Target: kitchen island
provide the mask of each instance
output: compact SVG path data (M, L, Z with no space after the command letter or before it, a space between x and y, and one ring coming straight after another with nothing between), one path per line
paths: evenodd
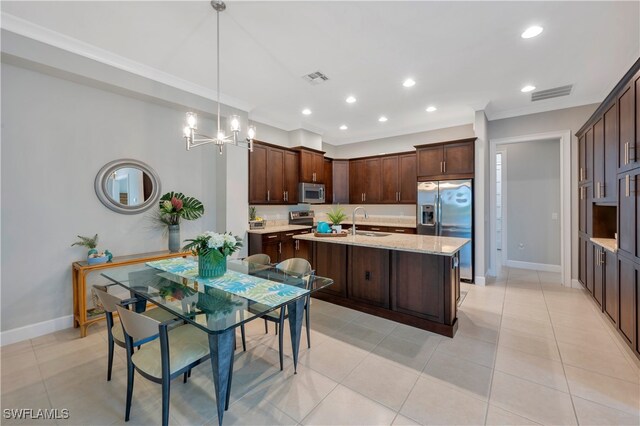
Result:
M311 261L316 274L334 279L334 285L313 295L316 298L447 336L453 337L457 329L457 303L460 293L459 251L470 239L417 235L366 233L365 235L348 235L344 237L318 237L311 233L294 236L295 239L310 241L311 247Z

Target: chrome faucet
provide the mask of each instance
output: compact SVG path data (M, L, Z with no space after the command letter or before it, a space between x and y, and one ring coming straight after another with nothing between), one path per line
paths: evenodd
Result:
M356 227L355 220L356 212L360 209L362 209L363 210L365 219L369 218L368 217L368 215L364 207L360 206L358 206L353 210L352 217L352 235L356 236Z

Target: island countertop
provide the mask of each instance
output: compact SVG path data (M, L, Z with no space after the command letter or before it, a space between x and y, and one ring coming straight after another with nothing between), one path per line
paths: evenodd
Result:
M465 238L445 237L422 235L392 234L384 236L379 236L353 235L349 234L345 237L317 237L312 233L294 236L293 238L296 239L328 243L349 245L401 251L413 252L446 256L453 256L466 244L471 241Z

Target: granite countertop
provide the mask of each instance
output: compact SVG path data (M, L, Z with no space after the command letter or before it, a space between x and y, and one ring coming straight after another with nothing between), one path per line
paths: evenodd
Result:
M590 241L602 247L611 252L616 253L617 251L617 242L615 239L603 238L590 238Z
M466 244L471 241L465 238L443 237L421 235L393 234L387 236L375 237L363 235L358 235L354 236L349 234L345 237L317 237L312 233L294 236L293 238L297 239L329 243L369 247L383 249L449 256L453 255L461 249Z
M263 229L250 229L246 232L257 234L263 234L279 232L283 232L300 230L307 229L312 229L312 226L296 225L284 225L280 226L269 226Z

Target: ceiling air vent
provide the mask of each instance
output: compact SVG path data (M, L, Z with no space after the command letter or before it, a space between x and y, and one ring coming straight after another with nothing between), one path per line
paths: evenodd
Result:
M329 79L326 75L319 71L317 71L303 76L303 78L311 84L316 85L324 82L329 80Z
M537 91L531 94L531 102L558 97L570 95L573 85L566 85L564 86L558 87L546 90Z

